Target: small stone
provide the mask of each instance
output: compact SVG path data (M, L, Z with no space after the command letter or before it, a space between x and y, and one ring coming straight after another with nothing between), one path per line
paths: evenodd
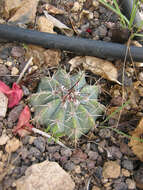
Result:
M79 2L76 1L76 3L75 1L72 9L73 12L78 12L79 11L81 7L79 3Z
M11 67L13 63L9 61L8 61L4 64L7 65L9 67Z
M143 189L143 167L141 167L136 171L134 173L134 177L136 182L136 186L141 189Z
M93 169L95 166L95 161L89 160L87 160L87 166L89 169Z
M11 139L7 142L7 143L5 148L6 152L10 154L10 153L14 152L22 145L20 141L16 138L15 137Z
M59 160L61 157L61 155L57 152L56 151L53 155L53 157L56 159L54 160Z
M31 159L34 157L38 159L40 159L41 155L40 151L36 148L35 147L31 147L29 151L29 153L28 157Z
M128 189L135 189L136 187L136 185L135 181L131 179L127 179L126 182L127 186L128 184Z
M44 138L42 137L37 137L34 141L33 143L36 148L37 148L42 152L46 151L45 150L46 143Z
M118 147L112 146L108 148L107 148L110 153L114 159L115 158L121 159L122 155L122 153L120 151Z
M99 134L100 137L103 138L110 138L111 136L111 130L104 128L102 129L100 129Z
M95 186L94 187L93 185L92 190L101 190L99 187Z
M3 131L2 135L0 137L0 146L5 145L9 139L9 138L5 131Z
M123 176L128 177L130 176L130 172L127 170L123 168L122 168L121 172Z
M18 74L19 72L19 71L16 67L12 67L11 74L13 76Z
M118 183L114 185L114 189L117 190L128 190L128 187L126 183L122 182L120 183Z
M64 166L65 170L70 171L74 170L75 166L75 164L74 163L69 161L70 162L67 162Z
M8 103L8 99L1 91L0 94L0 117L5 117L6 115Z
M99 6L99 2L96 0L92 0L92 5L97 9Z
M120 175L120 165L115 161L107 161L109 162L105 162L103 168L103 172L102 173L104 178L118 178Z
M13 123L17 121L19 117L22 110L23 110L23 106L24 105L20 104L19 105L15 107L9 112L8 117L8 122L13 124Z
M99 32L99 36L102 38L106 36L107 32L107 28L103 25L102 25L98 27Z
M74 170L76 172L74 173L80 174L81 173L81 169L79 165L77 165Z
M0 64L0 76L4 76L8 74L9 72L9 71L5 65Z
M21 47L16 46L14 47L13 47L11 51L11 55L15 58L17 58L21 57L25 54L25 50Z
M70 157L72 155L72 151L69 149L67 149L63 148L65 149L61 149L61 155L63 156Z
M25 173L25 176L16 181L16 189L19 190L28 190L26 189L34 190L38 190L40 187L40 190L54 190L52 189L61 190L74 190L75 185L69 174L64 171L59 165L58 163L54 162L45 161L39 164L35 164L28 168Z
M133 162L129 160L124 160L122 161L122 165L125 169L129 170L133 170Z
M140 72L138 76L139 80L142 81L143 81L143 72Z
M88 155L89 157L89 159L93 160L97 160L97 159L99 155L97 152L89 151Z

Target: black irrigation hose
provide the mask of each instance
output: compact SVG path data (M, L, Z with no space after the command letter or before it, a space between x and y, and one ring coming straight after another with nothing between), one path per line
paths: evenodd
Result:
M24 43L28 43L42 46L42 47L54 49L59 49L77 53L78 54L83 55L94 56L107 59L107 58L120 59L124 59L126 54L126 50L127 46L125 45L115 43L99 41L86 39L70 37L60 35L45 33L34 30L25 29L14 26L7 25L3 24L0 24L0 38L5 39L11 41L16 41ZM134 61L137 61L142 62L143 60L143 48L142 48L131 46L130 49L131 54ZM130 60L130 54L128 52L127 56L127 59Z

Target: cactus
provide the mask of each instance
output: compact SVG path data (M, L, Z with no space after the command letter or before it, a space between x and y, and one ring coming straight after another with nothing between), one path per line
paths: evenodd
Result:
M87 85L85 78L85 74L81 73L71 76L63 70L59 69L52 77L47 77L43 78L39 84L38 91L37 93L31 95L29 99L29 103L35 108L35 121L44 126L52 132L54 132L55 136L60 134L62 135L66 135L72 139L77 139L81 137L81 135L85 134L95 125L95 121L102 112L104 108L104 106L100 104L97 100L98 92L98 87L94 85Z

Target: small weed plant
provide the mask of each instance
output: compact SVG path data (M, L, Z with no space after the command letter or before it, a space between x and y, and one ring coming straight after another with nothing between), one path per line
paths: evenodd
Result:
M119 16L121 24L123 28L128 28L128 29L131 33L131 38L135 38L133 37L138 36L143 37L143 34L140 34L141 29L142 31L143 22L142 20L140 24L138 25L140 26L136 26L134 23L134 19L135 21L136 14L141 2L139 1L141 0L133 0L132 12L131 13L130 19L126 19L128 18L122 13L118 4L117 0L112 0L112 5L105 0L99 0L99 2L108 8ZM135 30L137 32L132 32Z

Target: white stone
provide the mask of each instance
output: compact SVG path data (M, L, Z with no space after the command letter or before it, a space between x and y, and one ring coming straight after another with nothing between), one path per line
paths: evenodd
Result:
M61 168L58 163L54 162L50 162L47 160L43 162L42 163L33 165L28 168L25 173L25 176L21 177L20 179L16 181L16 190L74 190L75 185L70 176L70 175Z
M0 93L0 117L5 117L6 115L8 102L8 98L1 92Z
M18 74L19 72L19 71L16 67L12 67L11 74L13 76Z

